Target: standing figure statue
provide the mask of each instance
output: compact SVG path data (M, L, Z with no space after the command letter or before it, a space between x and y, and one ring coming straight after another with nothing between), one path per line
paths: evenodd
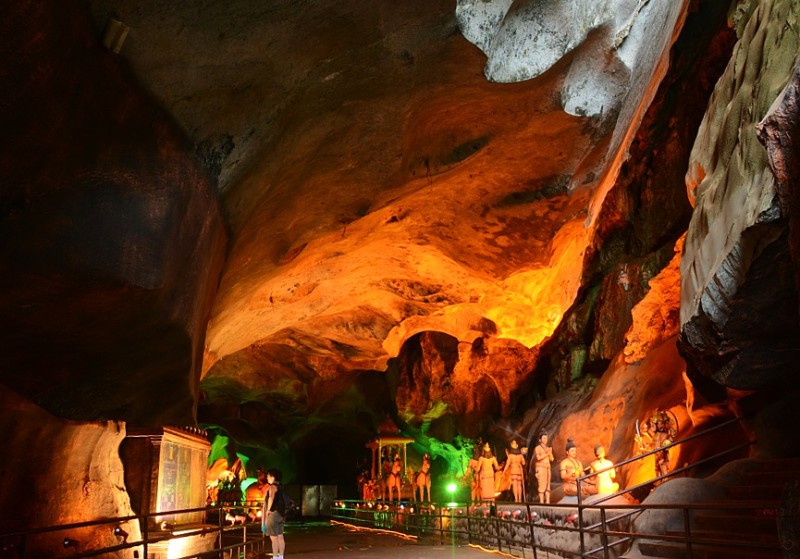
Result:
M378 481L378 489L382 500L389 500L389 479L392 469L391 455L387 447L382 458L381 467L381 475Z
M498 462L492 451L488 442L483 445L483 451L478 461L478 472L480 480L481 496L481 500L488 501L494 501L495 497L495 472L500 469Z
M420 470L416 475L414 491L414 500L416 500L417 490L418 488L419 492L420 501L426 502L423 496L426 489L427 491L427 502L430 502L431 498L431 478L430 476L431 460L430 454L424 453L422 460L422 465Z
M658 411L650 421L654 425L653 444L656 450L669 445L676 439L676 426L671 417L665 411ZM664 476L668 474L670 469L669 449L664 449L656 453L655 458L655 471L656 477Z
M524 498L523 493L523 479L525 464L525 459L521 452L517 440L512 440L507 451L507 458L504 470L504 474L508 473L510 477L514 500L514 502L523 502Z
M389 501L393 500L393 493L396 488L398 503L401 499L402 475L403 464L399 454L395 454L394 460L391 466L391 470L388 477L387 481L389 496Z
M657 411L648 421L643 423L640 431L637 419L635 440L637 454L643 454L654 451L658 451L654 454L655 461L654 466L655 478L667 475L670 469L669 449L661 449L673 443L677 436L678 425L677 418L669 411ZM657 486L662 480L655 482Z
M577 447L572 439L568 439L566 446L567 457L561 461L559 470L564 494L568 496L577 496L578 492L577 487L577 480L583 473L584 469L582 463L577 457ZM581 495L584 496L590 495L596 492L595 486L584 481L581 486Z
M479 472L480 468L480 458L481 448L479 444L476 444L473 448L473 456L469 459L465 476L469 476L471 491L470 500L474 502L480 500L481 493L480 476Z
M606 458L606 453L605 448L601 445L597 445L594 450L596 458L590 465L590 471L595 474L597 493L602 495L606 495L616 493L619 489L619 484L615 481L616 475L614 464Z
M550 503L550 490L552 470L551 464L554 460L552 447L548 446L548 435L542 431L539 437L539 444L534 448L535 466L535 475L540 503Z

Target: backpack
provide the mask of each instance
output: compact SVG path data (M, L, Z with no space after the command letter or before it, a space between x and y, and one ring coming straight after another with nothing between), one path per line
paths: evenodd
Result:
M272 510L277 512L283 516L284 518L298 510L297 505L284 489L283 485L277 485L277 492L273 501Z
M285 517L297 513L298 507L295 502L289 494L284 490L283 486L281 486L280 491L282 498L282 502L284 510L283 515Z

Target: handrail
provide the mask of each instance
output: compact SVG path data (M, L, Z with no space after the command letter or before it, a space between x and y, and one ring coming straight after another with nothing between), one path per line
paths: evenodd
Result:
M539 512L533 503L512 503L496 502L493 507L487 502L463 502L450 505L435 504L433 509L428 506L411 508L412 503L406 503L403 509L400 504L381 502L380 510L369 502L341 500L332 510L332 517L356 527L376 526L409 534L438 534L440 542L453 541L488 544L512 551L522 546L532 549L534 557L543 552L551 552L561 555L585 558L597 557L599 552L641 540L652 540L690 545L738 546L741 542L737 540L694 535L688 530L675 534L653 534L622 529L610 529L602 526L582 527L567 523L543 523L542 510L561 509L564 518L576 508L575 504L557 503L544 505L538 504ZM686 519L690 511L742 511L766 509L778 511L776 502L754 501L745 503L738 502L638 504L612 505L584 505L585 510L599 510L602 516L605 511L623 509L632 514L647 510L665 510L682 511ZM544 529L548 533L555 531L575 534L573 542L577 543L578 536L584 535L598 537L604 545L589 550L571 547L551 547L560 544L538 538ZM776 543L753 541L742 545L748 549L775 549ZM516 518L503 516L512 506L528 513ZM499 530L500 525L514 528L509 529Z
M602 518L600 523L587 527L583 525L583 513L585 506L583 502L581 483L602 473L631 464L690 441L707 435L725 427L740 423L744 418L738 416L668 444L664 445L642 454L629 458L604 469L582 475L576 478L576 485L578 512L578 525L581 530L580 539L580 547L582 555L587 553L585 547L584 530L591 530L633 515L635 512L618 515L610 519ZM756 443L754 439L722 451L710 457L707 457L638 484L601 497L593 502L592 505L598 505L621 495L627 494L641 488L677 475L721 457Z
M729 420L650 451L624 460L605 469L583 475L576 478L578 506L582 504L581 482L605 472L630 464L687 442L707 435L719 429L741 422L744 417L736 417ZM754 444L757 440L753 439L734 447L720 452L711 457L705 458L649 480L635 486L623 489L597 500L592 504L597 504L618 496L625 494L658 481L664 480L670 477L674 477L677 473L681 473L727 454Z
M615 464L611 467L606 468L597 472L588 473L577 478L577 482L583 481L598 474L642 460L647 457L695 439L699 438L724 427L741 422L745 418L741 417L735 417L722 423L713 426L668 444L647 452L624 460ZM756 441L751 441L748 445L752 443Z
M218 532L220 547L206 552L193 552L190 557L200 557L216 555L220 550L264 546L267 539L262 537L248 541L244 532L242 541L226 546L222 546L222 534L232 531L247 528L247 524L241 525L229 525L222 522L223 513L231 510L253 508L247 501L244 504L222 504L200 507L151 512L139 515L129 515L27 529L0 533L0 541L20 540L21 556L27 557L26 545L29 537L57 532L65 532L83 528L98 527L106 525L122 525L126 523L138 521L141 532L138 540L128 542L126 534L121 543L80 552L75 551L70 557L78 558L87 558L132 548L142 547L146 551L148 546L159 541L178 539ZM153 531L147 528L150 519L201 512L207 517L216 513L219 517L218 524L193 523L183 525L192 528L177 535L170 530ZM183 526L169 522L171 528ZM68 541L65 537L65 548Z

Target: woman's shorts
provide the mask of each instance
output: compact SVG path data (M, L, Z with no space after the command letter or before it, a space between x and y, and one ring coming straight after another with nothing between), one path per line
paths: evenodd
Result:
M266 523L266 535L273 537L282 535L284 531L284 518L277 511L272 511L267 514Z

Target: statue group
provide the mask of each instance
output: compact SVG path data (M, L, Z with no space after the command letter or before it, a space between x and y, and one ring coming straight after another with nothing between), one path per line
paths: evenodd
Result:
M429 453L424 453L418 472L404 472L404 460L397 451L393 454L387 450L381 462L380 471L376 479L372 479L369 469L365 466L360 468L357 477L357 482L359 493L364 501L382 500L387 501L401 501L403 497L403 486L410 481L411 485L411 498L415 501L431 501L431 457Z
M474 454L468 465L467 473L472 475L471 501L493 501L505 490L510 490L516 503L528 500L525 494L525 476L527 460L527 448L521 447L516 440L511 440L506 450L506 458L504 463L499 463L488 443L476 445ZM587 476L580 482L580 491L583 496L598 494L613 494L619 490L614 464L607 458L605 448L601 445L594 447L595 459L586 468L577 457L577 448L573 440L569 438L565 450L567 455L559 464L559 472L563 491L566 496L575 496L578 492L578 477ZM550 503L552 468L555 457L547 433L541 433L533 452L533 463L539 503Z
M525 477L528 470L528 449L516 439L511 439L505 449L505 461L499 461L490 444L479 439L475 445L464 475L470 482L470 501L493 501L506 491L510 492L514 502L527 502ZM572 439L568 439L565 448L565 456L557 465L564 496L578 496L607 495L617 493L620 487L615 465L607 456L605 447L601 444L594 447L594 460L586 467L578 458L577 446ZM645 422L636 424L635 449L638 454L653 453L655 458L655 485L664 480L670 471L669 447L676 439L678 426L677 419L668 412L658 411ZM371 480L365 469L359 477L359 486L364 500L401 500L404 476L403 461L398 453L387 454L381 462L382 472L378 480ZM538 436L532 457L535 485L539 503L547 504L551 502L552 475L555 458L547 433L543 432ZM412 500L431 501L431 455L424 453L418 472L409 472Z

